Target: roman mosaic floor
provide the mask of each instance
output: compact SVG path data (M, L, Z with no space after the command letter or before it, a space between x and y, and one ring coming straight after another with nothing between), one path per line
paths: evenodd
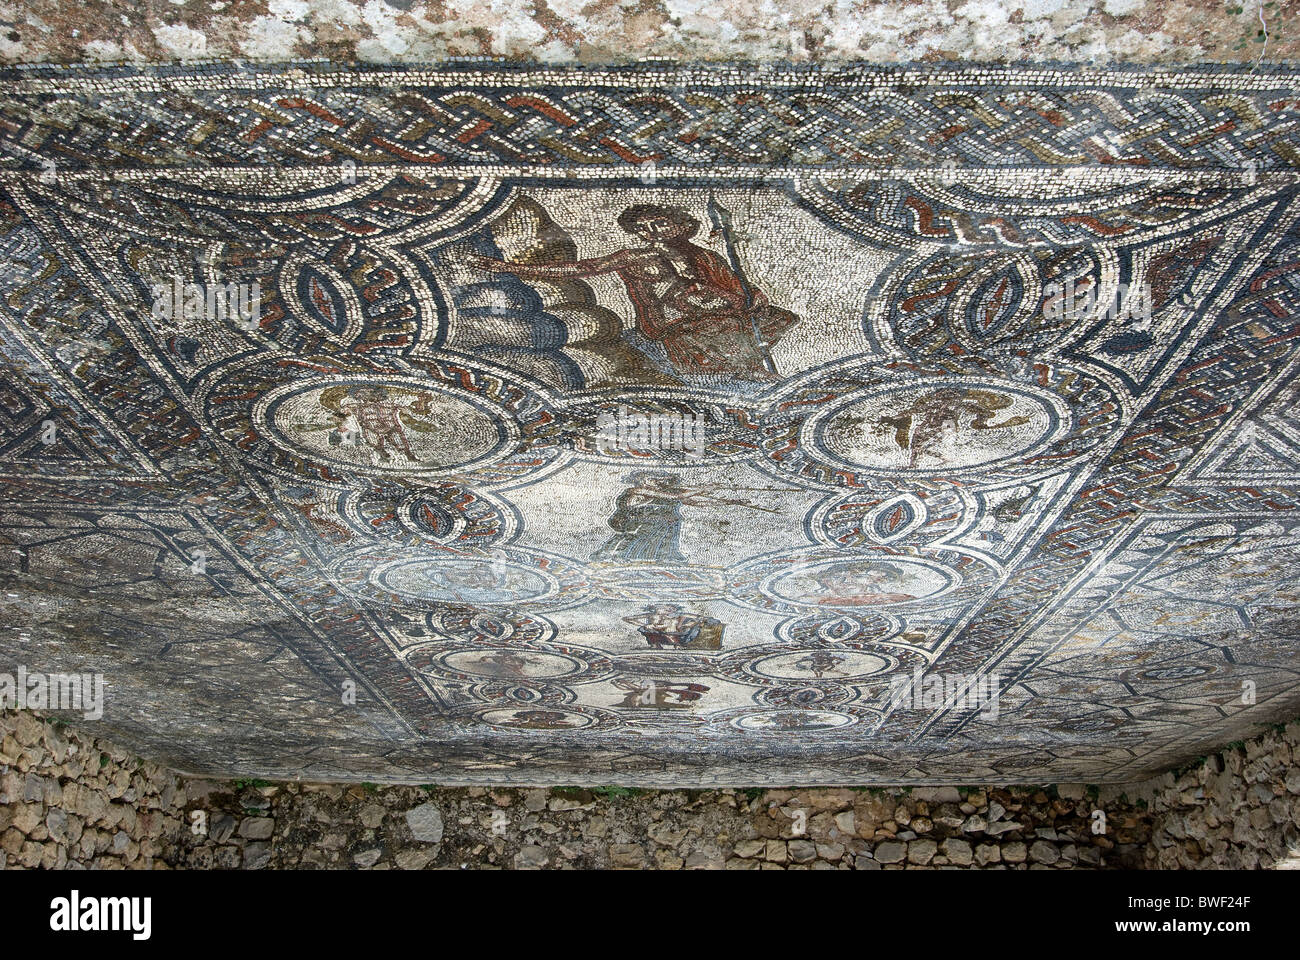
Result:
M108 705L91 730L187 772L408 782L640 785L1039 782L1128 783L1300 714L1300 391L1300 76L1266 67L1104 70L824 67L545 69L467 62L434 69L299 65L8 69L0 72L0 667L103 673Z

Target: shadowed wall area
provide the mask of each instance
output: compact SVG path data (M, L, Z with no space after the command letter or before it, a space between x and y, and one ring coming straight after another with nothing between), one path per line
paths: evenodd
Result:
M1291 723L1147 781L1117 787L1082 784L1018 787L969 787L650 790L613 786L538 788L453 788L206 779L181 776L129 752L28 712L0 711L0 867L116 869L384 869L859 870L978 869L982 870L1287 869L1299 868L1300 772L1293 762L1300 726Z

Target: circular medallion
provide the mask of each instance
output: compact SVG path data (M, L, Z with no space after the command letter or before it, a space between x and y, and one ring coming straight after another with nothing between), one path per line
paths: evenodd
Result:
M729 571L729 595L733 601L761 610L821 614L828 626L821 641L833 644L839 635L846 638L862 629L857 625L876 612L905 614L970 601L997 581L997 569L988 561L974 555L946 548L894 548L878 547L852 551L812 548L791 554L761 557Z
M495 709L481 712L476 715L479 720L495 727L514 730L533 730L542 731L575 730L590 726L596 722L593 717L572 711L556 709L548 706Z
M856 720L853 716L832 711L809 709L790 709L769 711L746 714L733 720L732 725L737 728L749 732L776 733L804 733L835 729L853 724Z
M815 649L768 655L753 660L748 666L750 671L759 676L779 680L824 680L845 681L869 677L892 669L896 664L891 659L877 654L850 650Z
M1096 377L1062 365L1039 363L1024 369L1011 364L1005 369L978 357L955 357L929 368L898 364L826 368L784 388L764 420L762 445L768 469L804 484L872 490L882 508L861 535L878 542L890 542L919 530L929 509L915 493L918 480L953 482L966 487L990 486L1060 470L1109 437L1121 425L1121 405L1110 388ZM911 496L889 498L890 491Z
M582 570L555 556L511 548L482 552L387 550L369 548L346 555L333 566L334 574L349 591L368 600L389 604L404 603L423 608L449 606L476 609L503 610L520 605L530 608L563 606L584 600L590 591Z
M454 649L434 655L413 654L406 659L414 668L427 673L438 673L464 677L476 677L494 680L544 680L570 676L581 672L585 666L575 659L546 652L525 649L492 648L475 650Z
M408 358L406 366L416 372L399 376L386 369L338 371L336 358L302 356L290 363L280 357L256 359L236 368L201 392L205 413L217 436L246 460L287 476L354 490L363 478L376 484L453 479L476 488L540 476L561 466L570 456L550 397L525 382L498 371L440 358ZM404 518L425 533L440 539L456 518L438 515L440 506Z
M364 472L425 475L464 469L498 455L519 436L511 423L482 402L455 395L416 381L362 378L287 385L270 392L259 405L258 418L265 422L272 441L313 459Z
M1059 431L1068 414L1054 398L1038 396L1027 390L976 379L938 385L909 385L881 388L850 397L805 425L803 442L819 446L847 468L869 473L904 473L963 472L999 461L1020 457L1047 444Z
M369 579L371 583L402 597L421 602L450 603L474 606L491 605L511 605L552 595L558 588L557 583L538 572L497 560L442 558L433 559L415 558L394 561L376 568Z
M802 565L796 569L773 576L766 586L773 595L792 604L815 608L852 609L867 607L889 607L935 599L951 591L958 582L953 574L936 565L917 560L892 557L888 559L864 558L842 559Z

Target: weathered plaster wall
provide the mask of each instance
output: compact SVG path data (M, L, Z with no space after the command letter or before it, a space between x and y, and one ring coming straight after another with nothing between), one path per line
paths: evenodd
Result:
M1300 744L1300 722L1222 751L1188 770L1125 787L919 788L907 791L830 789L681 791L461 789L222 781L182 777L110 744L25 712L0 713L0 868L64 867L101 869L187 867L258 868L457 868L792 869L909 869L940 867L1004 869L1290 867L1300 855L1300 770L1293 761ZM1094 832L1097 810L1105 814L1105 832Z
M548 62L620 62L648 56L693 59L867 60L877 62L966 60L1160 63L1227 62L1298 58L1300 42L1285 1L1235 0L919 0L902 4L840 0L781 2L674 0L297 0L151 0L132 5L98 0L76 5L53 0L10 0L0 4L0 59L10 62L75 62L89 60L169 61L202 58L269 60L316 57L379 63L416 62L459 56L499 56Z

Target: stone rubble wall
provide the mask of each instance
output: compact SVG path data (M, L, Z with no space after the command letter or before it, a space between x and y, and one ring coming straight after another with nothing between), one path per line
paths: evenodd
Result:
M1300 721L1207 757L1185 772L1164 774L1130 791L1130 796L1147 799L1154 827L1145 855L1146 865L1159 869L1218 867L1234 869L1280 866L1295 868L1300 860Z
M175 863L183 850L177 839L181 834L186 803L185 788L177 775L101 740L78 735L57 721L50 722L28 711L0 710L0 867L90 868L154 867Z
M1003 869L1271 867L1300 856L1300 770L1293 763L1300 745L1300 722L1227 749L1186 770L1123 788L1062 785L1048 787L746 790L507 789L281 783L187 778L53 721L26 712L0 711L0 868L374 868L898 869L939 867ZM1098 809L1105 814L1105 832L1094 833Z

